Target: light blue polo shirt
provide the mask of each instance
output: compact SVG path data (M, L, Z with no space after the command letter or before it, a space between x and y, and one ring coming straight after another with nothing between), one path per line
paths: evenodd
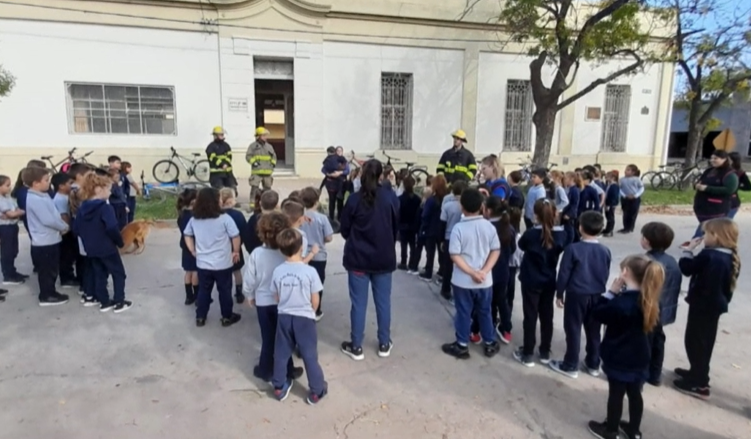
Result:
M327 261L327 255L325 238L333 236L333 229L327 216L315 210L306 210L305 215L310 218L310 222L304 222L301 226L300 231L303 232L308 241L307 243L310 248L304 249L305 254L309 252L314 244L319 246L319 252L311 259L314 261Z
M302 262L285 262L277 267L274 271L272 281L272 291L279 296L278 310L278 314L292 315L311 319L315 320L315 311L312 307L311 300L311 295L320 293L323 288L320 278L314 268Z
M191 218L186 227L183 234L194 238L195 243L197 268L216 271L228 269L234 265L232 261L232 246L231 239L239 236L239 230L230 216L222 213L218 218L202 219Z
M489 221L480 216L473 216L469 217L463 216L460 222L455 225L452 231L449 246L449 255L460 255L467 264L474 270L481 270L486 263L491 251L500 250L500 241L495 226ZM466 273L453 264L452 284L458 287L468 289L477 289L493 287L492 273L488 273L483 283L478 284Z
M447 223L445 235L445 239L449 240L454 226L461 221L462 215L462 210L460 200L457 196L451 194L444 197L441 208L440 220Z

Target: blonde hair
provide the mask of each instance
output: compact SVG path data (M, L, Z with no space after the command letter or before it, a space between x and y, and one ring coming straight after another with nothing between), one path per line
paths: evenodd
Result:
M564 173L558 170L554 170L550 172L550 177L557 185L562 186L563 184Z
M223 188L219 191L220 195L220 201L223 207L225 205L228 200L233 199L235 198L235 194L234 189L225 187L226 188Z
M741 264L740 258L738 252L739 229L737 223L731 219L727 218L716 218L706 221L703 225L703 229L706 234L711 234L716 240L717 246L729 249L732 253L733 265L733 275L730 286L732 292L735 290L737 279L739 275Z
M582 189L583 187L581 176L579 173L571 171L565 173L565 178L572 182L577 188Z
M93 172L86 175L78 191L78 198L81 202L92 198L96 192L96 188L107 188L112 186L113 182L112 178L109 174L105 175L100 175Z
M665 278L664 270L662 265L645 255L633 255L625 258L620 265L621 269L627 268L633 276L635 281L640 284L640 305L643 315L643 329L645 333L650 333L659 321L659 301Z
M482 159L481 165L490 167L493 171L496 178L505 177L505 170L500 161L496 155L489 155Z

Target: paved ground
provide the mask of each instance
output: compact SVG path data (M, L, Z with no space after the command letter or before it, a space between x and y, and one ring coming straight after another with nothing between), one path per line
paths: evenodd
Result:
M331 246L324 307L327 316L318 325L320 358L331 393L317 408L304 404L305 380L301 380L284 404L267 397L268 386L251 377L251 370L259 352L259 331L253 310L242 306L243 321L231 328L221 328L217 307L212 308L207 327L195 328L193 307L184 307L177 230L167 229L153 231L144 255L125 258L128 274L128 296L136 306L125 314L103 314L74 302L55 308L39 308L35 299L36 280L12 289L6 303L0 305L0 439L179 438L252 437L327 438L464 438L543 439L588 437L586 421L605 418L606 381L583 375L577 380L565 378L540 365L528 370L511 359L512 346L505 347L497 357L488 360L475 348L469 361L457 361L440 353L440 344L452 340L452 308L438 298L437 289L401 272L394 274L393 309L394 350L390 359L377 358L373 308L369 312L364 361L356 363L340 353L337 346L349 336L349 300L341 262L342 242L338 237ZM748 284L751 270L744 270L730 313L722 318L712 370L713 398L708 402L697 401L668 387L645 389L644 433L646 438L751 438L751 356ZM666 370L686 365L682 339L687 307L681 304L678 322L667 329ZM640 250L633 236L608 240L616 260ZM689 236L694 221L687 217L659 217L675 226L681 236ZM565 350L560 311L556 311L555 354ZM29 273L28 245L24 236L19 267ZM514 311L515 339L521 339L521 305ZM747 255L751 236L744 233L742 247ZM743 217L740 223L747 228L751 218ZM666 382L674 377L667 371Z

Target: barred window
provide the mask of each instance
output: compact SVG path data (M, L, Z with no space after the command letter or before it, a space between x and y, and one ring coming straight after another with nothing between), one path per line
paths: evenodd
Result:
M534 110L534 103L532 93L531 81L527 80L509 80L507 84L504 139L504 150L509 151L531 151L532 135L532 118Z
M79 134L86 133L166 135L176 135L175 104L174 88L170 87L66 83L69 132Z
M605 102L603 112L601 142L601 150L609 152L625 152L627 148L628 127L631 95L631 87L628 85L606 85Z
M413 83L413 75L406 73L391 73L383 72L381 79L381 93L382 97L381 106L382 119L381 134L381 149L411 149L412 145Z

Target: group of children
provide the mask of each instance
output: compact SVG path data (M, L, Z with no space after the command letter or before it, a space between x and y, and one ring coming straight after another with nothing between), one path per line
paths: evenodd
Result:
M39 306L63 305L69 301L69 296L57 291L56 284L59 277L61 288L78 288L82 304L87 307L98 306L103 313L112 310L116 313L124 312L133 305L125 299L125 271L119 252L123 246L121 231L133 218L135 198L139 188L131 175L132 166L116 156L109 156L109 168L96 168L84 163L73 163L67 170L53 175L40 160L32 160L20 172L12 190L10 177L0 175L0 255L4 285L19 285L29 277L17 271L15 264L19 246L19 221L25 226L31 241L31 258L39 283ZM113 282L114 297L110 298L106 285L111 275Z

